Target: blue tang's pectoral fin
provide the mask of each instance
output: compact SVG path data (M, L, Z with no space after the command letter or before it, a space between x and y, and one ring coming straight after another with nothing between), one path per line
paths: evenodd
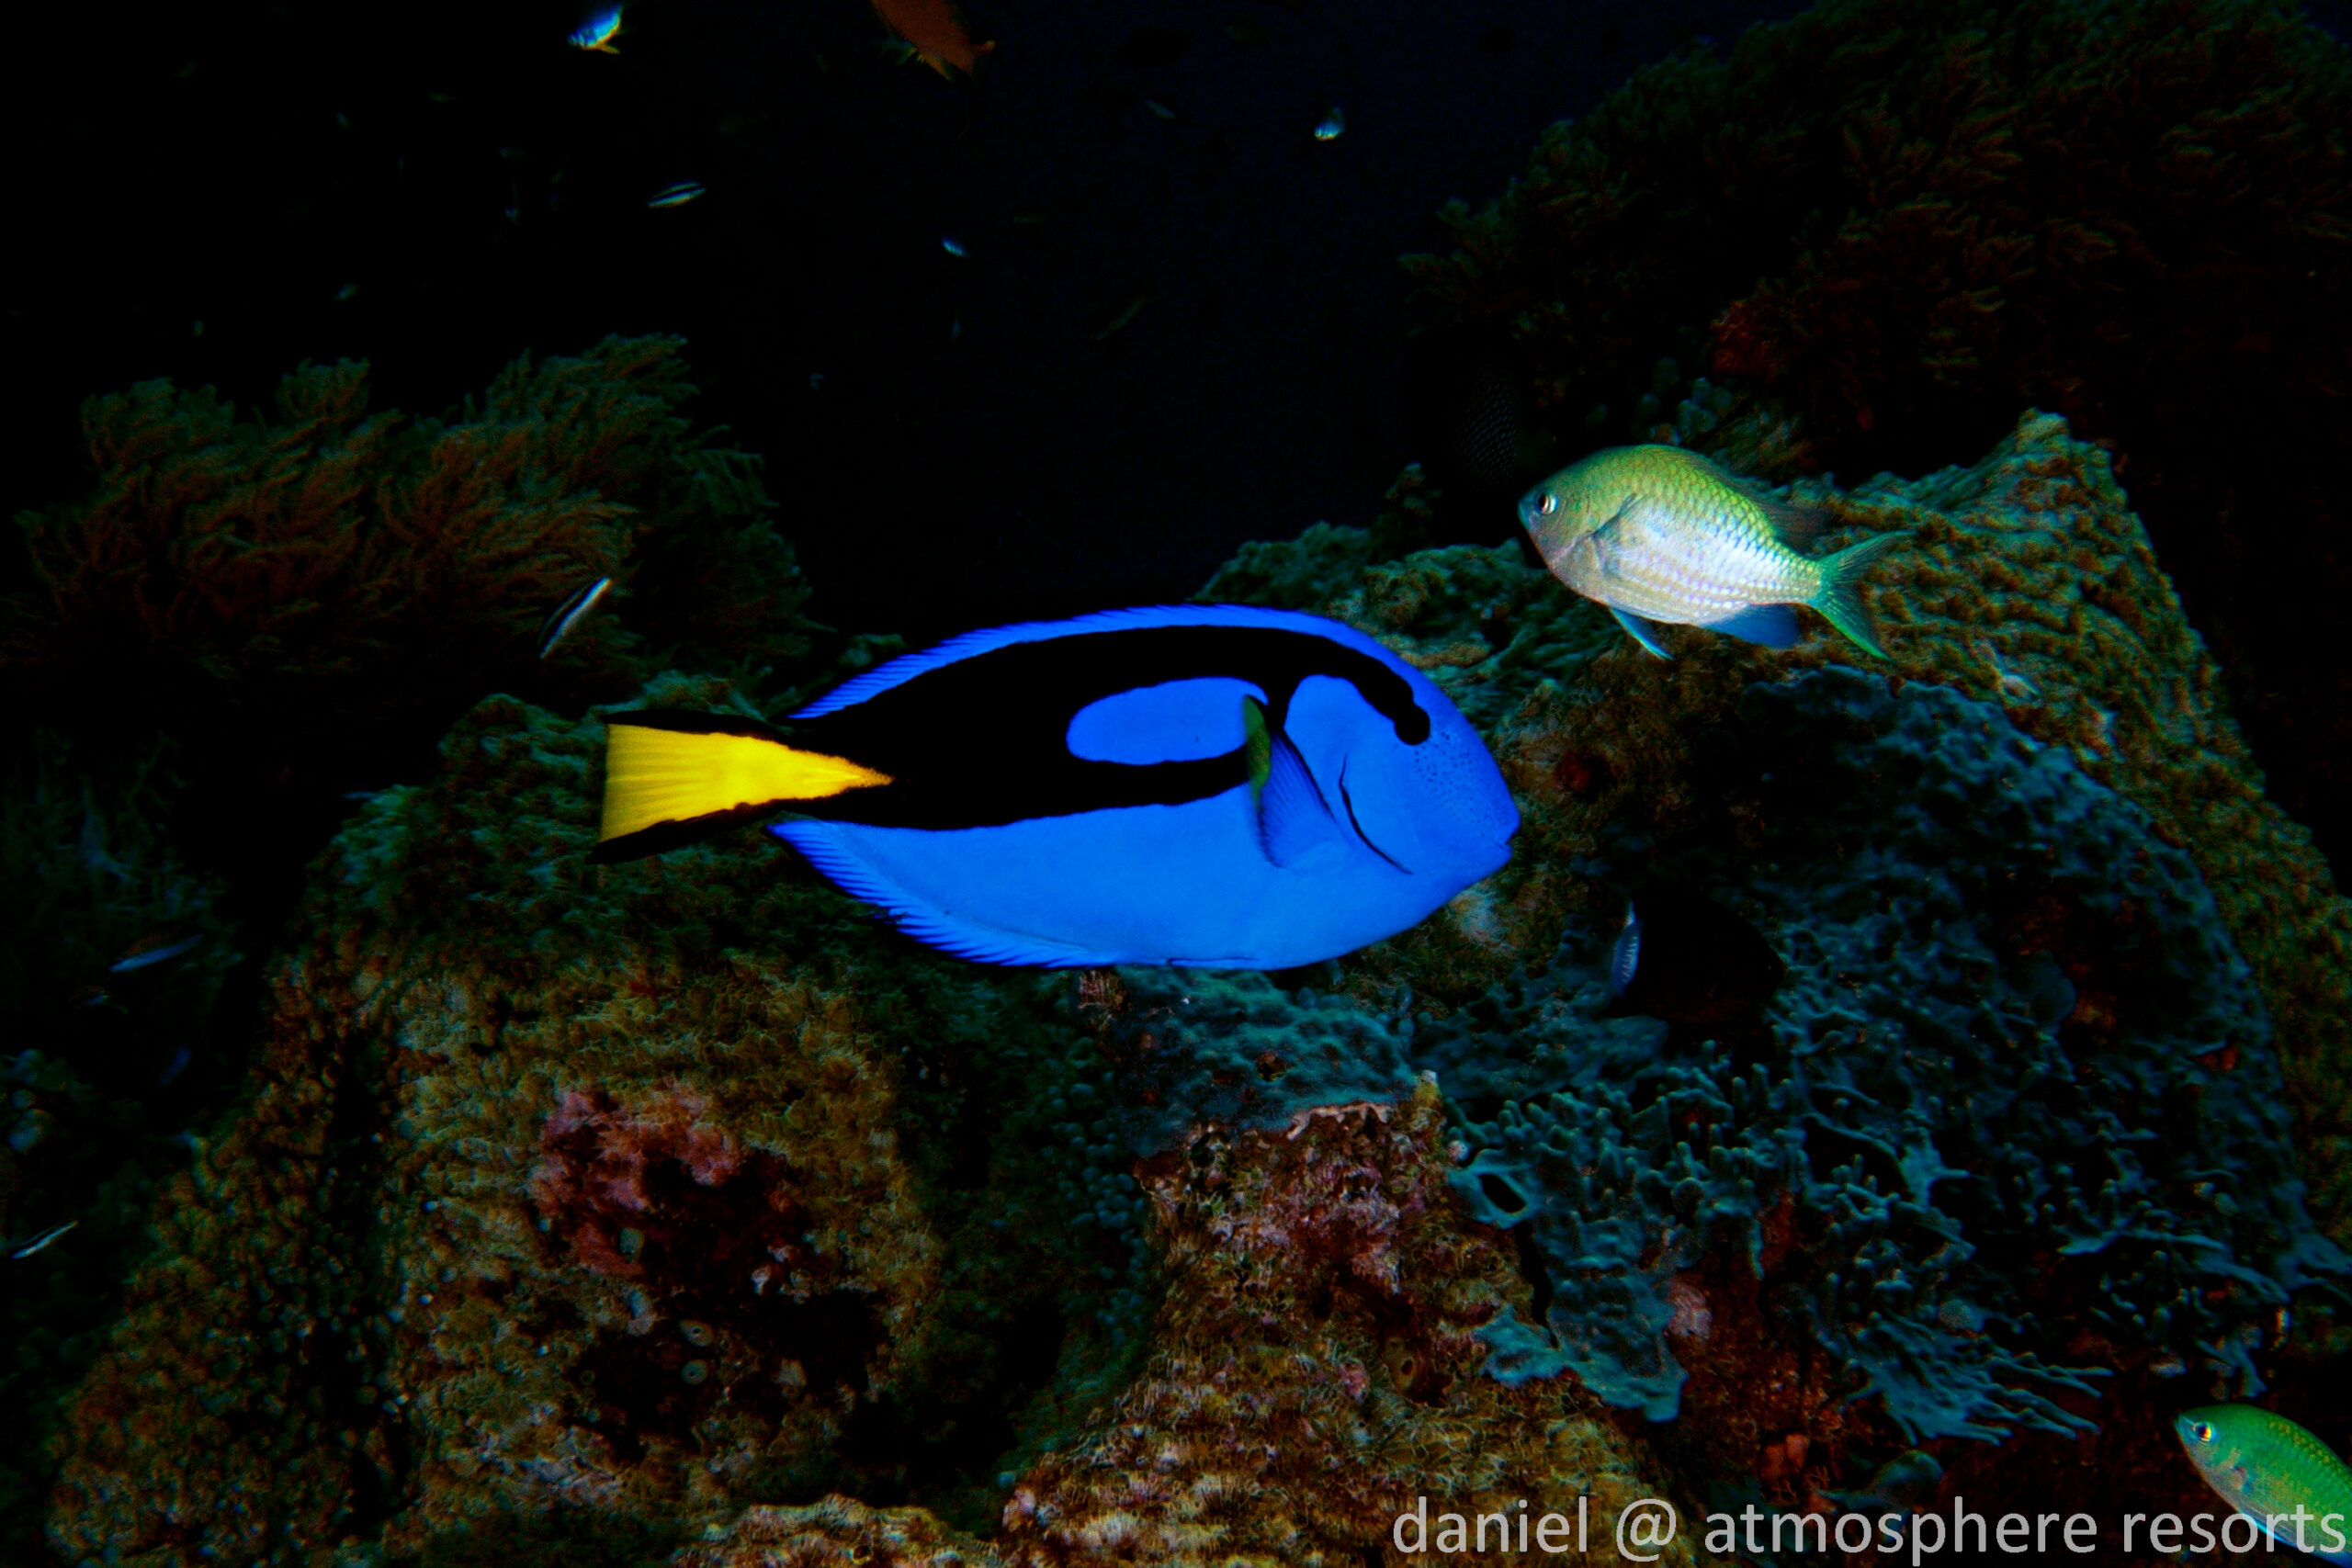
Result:
M1253 698L1244 698L1245 746L1257 808L1260 840L1267 858L1277 866L1293 867L1319 847L1341 841L1340 828L1294 742L1271 725L1264 705Z
M1774 604L1750 606L1724 619L1706 624L1709 628L1771 649L1781 649L1793 646L1801 633L1793 607L1786 604Z
M1661 642L1655 625L1624 610L1611 606L1611 613L1625 631L1638 641L1648 652L1661 659L1670 659L1670 655Z

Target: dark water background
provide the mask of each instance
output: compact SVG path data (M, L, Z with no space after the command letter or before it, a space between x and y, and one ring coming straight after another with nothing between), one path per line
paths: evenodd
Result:
M13 62L14 249L6 500L20 507L73 493L81 481L73 419L80 398L153 376L215 385L248 406L300 359L371 358L379 403L436 412L518 353L573 354L606 333L680 332L704 395L697 412L762 455L829 621L923 637L978 623L1190 593L1240 540L1288 536L1317 518L1363 522L1407 457L1398 357L1408 309L1397 254L1442 244L1439 205L1499 193L1542 130L1696 35L1720 39L1799 6L1739 0L1590 5L1216 0L1091 5L978 0L973 32L1000 41L975 90L888 60L884 30L863 1L641 0L613 58L568 48L570 4L67 8L40 19L44 46ZM687 177L709 190L690 207L649 211L646 197ZM1336 104L1347 133L1318 144L1310 130ZM1102 343L1092 335L1148 295L1131 323ZM1227 36L1232 22L1264 29L1259 48Z
M1181 0L1079 5L974 0L974 34L1000 43L976 88L888 59L884 30L863 1L639 0L615 58L569 48L572 0L492 5L56 6L14 22L6 70L11 222L1 498L10 511L73 496L85 481L74 422L81 398L154 376L214 386L250 407L300 360L372 359L379 405L437 413L519 353L574 354L607 333L679 332L703 393L696 413L762 455L828 623L925 638L979 624L1188 595L1241 540L1289 536L1317 518L1364 523L1411 449L1400 351L1412 313L1396 255L1443 244L1440 204L1498 194L1548 122L1578 113L1646 62L1799 8L1793 2ZM708 186L691 206L650 211L647 197L683 178ZM2350 6L2325 0L2308 11L2342 36ZM20 553L0 539L0 590L19 581ZM1347 133L1317 143L1310 129L1337 104ZM1096 339L1136 299L1148 301L1120 332ZM1499 506L1485 537L1516 531Z

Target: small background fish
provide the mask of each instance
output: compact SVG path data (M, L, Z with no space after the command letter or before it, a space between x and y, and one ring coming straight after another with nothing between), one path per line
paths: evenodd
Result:
M2315 1436L2289 1418L2247 1404L2189 1409L2176 1419L2176 1434L2202 1477L2223 1500L2267 1529L2273 1516L2287 1516L2281 1545L2298 1546L2292 1517L2299 1507L2315 1517L2306 1527L2302 1548L2331 1562L2352 1565L2352 1469ZM2339 1535L2330 1540L2321 1522L2332 1515Z
M1811 514L1760 495L1699 454L1671 446L1645 445L1595 452L1533 488L1521 502L1520 517L1552 572L1573 590L1608 606L1623 627L1655 656L1670 658L1655 627L1657 623L1703 626L1775 649L1793 645L1800 630L1792 605L1809 604L1864 651L1883 658L1856 590L1868 563L1905 537L1896 532L1867 538L1820 560L1799 551L1818 525Z
M953 81L957 73L968 78L977 73L979 58L996 49L993 41L974 43L961 10L949 0L872 0L876 16L913 53L944 79Z
M617 53L611 41L621 30L623 6L617 4L600 4L591 8L580 24L569 36L569 41L575 47L584 51L610 53Z
M1646 888L1629 901L1627 918L1613 946L1611 965L1611 998L1602 1016L1642 1014L1675 1023L1718 1025L1752 1017L1780 985L1786 969L1761 933L1744 918L1695 892L1663 886Z

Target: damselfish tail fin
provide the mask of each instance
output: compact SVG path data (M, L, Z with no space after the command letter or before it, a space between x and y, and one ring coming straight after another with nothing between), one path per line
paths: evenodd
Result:
M1839 632L1869 654L1882 659L1888 657L1875 640L1871 621L1857 591L1869 565L1879 556L1908 537L1907 532L1899 530L1867 537L1819 561L1823 583L1811 604Z
M628 860L690 843L798 801L813 800L891 782L888 776L841 757L796 748L767 726L741 716L666 710L646 710L608 716L605 789L598 845L589 858L600 863Z

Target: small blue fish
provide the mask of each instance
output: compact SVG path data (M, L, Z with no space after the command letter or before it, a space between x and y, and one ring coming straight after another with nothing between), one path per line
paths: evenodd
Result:
M942 247L948 254L960 258L967 256L966 248L959 241L951 236L943 238L941 242Z
M612 40L621 32L623 6L616 0L594 6L580 25L569 36L569 42L580 50L616 54Z
M705 194L705 187L698 182L688 180L676 183L656 193L647 203L648 208L658 209L679 207L698 198Z
M790 716L788 735L742 716L658 711L611 714L599 861L635 859L787 810L770 829L845 891L879 906L910 935L975 962L1062 966L1141 963L1269 969L1321 962L1404 931L1507 862L1519 814L1485 744L1439 688L1380 643L1339 623L1308 615L1241 606L1175 606L1116 611L975 632L861 675Z
M1335 105L1315 128L1313 133L1315 139L1320 141L1329 141L1336 140L1345 132L1346 121L1343 110Z
M605 577L574 593L547 617L541 626L538 656L543 660L555 649L584 617L594 610L612 586L612 578Z
M1716 1026L1751 1016L1781 983L1785 967L1759 932L1744 919L1699 895L1674 888L1654 886L1628 903L1624 923L1611 951L1609 998L1601 1016L1645 1015L1670 1022Z
M41 1252L75 1228L79 1224L77 1219L67 1221L24 1244L11 1248L8 1255L12 1260L23 1260Z
M174 942L137 946L109 964L109 973L119 974L133 972L172 960L189 953L205 939L201 931Z

